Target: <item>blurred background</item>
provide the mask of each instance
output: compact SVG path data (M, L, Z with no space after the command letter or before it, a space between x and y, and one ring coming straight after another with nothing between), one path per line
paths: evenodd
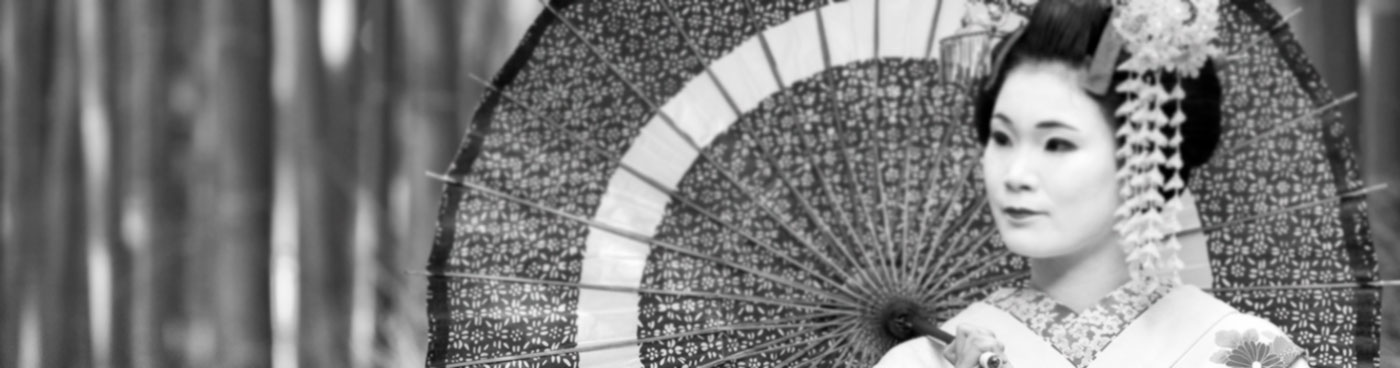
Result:
M403 367L423 365L427 340L425 281L406 272L423 270L432 243L441 186L423 173L444 171L484 90L470 76L491 77L542 8L530 0L0 0L0 317L0 367ZM1392 189L1370 197L1373 235L1386 279L1400 279L1400 79L1400 51L1388 37L1400 34L1400 0L1271 0L1284 13L1303 8L1290 24L1334 92L1360 92L1360 98L1341 109L1369 183L1390 182ZM1400 366L1400 289L1385 294L1385 367Z

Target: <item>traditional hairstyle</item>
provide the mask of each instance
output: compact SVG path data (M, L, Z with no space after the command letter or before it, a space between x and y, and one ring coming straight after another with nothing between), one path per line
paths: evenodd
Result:
M1109 26L1113 7L1104 0L1040 0L1031 13L1027 23L1017 36L997 46L992 55L1004 55L977 94L973 121L979 141L985 144L989 138L990 124L997 98L1008 74L1017 67L1038 63L1062 63L1078 69L1088 69L1105 28ZM1191 171L1208 161L1218 144L1221 128L1221 114L1222 90L1213 63L1207 62L1195 78L1182 78L1170 73L1161 75L1162 81L1169 90L1179 84L1187 95L1179 104L1169 104L1162 107L1170 117L1179 107L1189 120L1179 128L1183 140L1180 147L1183 163L1181 173L1184 180L1189 180ZM1101 108L1115 131L1126 119L1114 116L1114 112L1126 99L1126 93L1111 91L1101 94L1085 91ZM1110 85L1119 85L1130 77L1129 72L1115 71ZM1120 63L1128 58L1125 51L1117 57ZM1170 198L1173 193L1163 193Z

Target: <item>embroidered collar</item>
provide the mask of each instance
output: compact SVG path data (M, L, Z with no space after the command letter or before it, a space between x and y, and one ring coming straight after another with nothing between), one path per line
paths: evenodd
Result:
M1130 282L1108 294L1095 305L1077 313L1065 306L1060 304L1044 293L1030 288L1000 289L987 298L986 303L1008 312L1046 340L1070 362L1077 367L1087 367L1098 353L1134 320L1173 288L1169 287L1151 287L1139 282Z

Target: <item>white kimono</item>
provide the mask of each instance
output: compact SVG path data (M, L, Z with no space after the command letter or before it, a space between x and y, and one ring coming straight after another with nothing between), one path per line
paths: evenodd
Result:
M1005 348L1005 357L1012 367L1022 368L1195 367L1294 368L1308 366L1304 353L1277 327L1265 320L1241 313L1196 287L1187 285L1147 293L1129 285L1114 291L1096 306L1076 313L1058 304L1042 293L1026 289L1005 289L995 292L984 301L972 304L941 327L954 332L960 324L970 324L992 331ZM881 368L953 367L942 355L943 345L925 337L900 344L887 353L875 367Z

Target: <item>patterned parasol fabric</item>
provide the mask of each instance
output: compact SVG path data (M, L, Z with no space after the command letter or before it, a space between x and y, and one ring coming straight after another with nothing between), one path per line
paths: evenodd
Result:
M1025 12L1026 3L903 0L798 1L554 0L495 79L447 173L438 230L429 265L430 366L627 367L755 366L868 366L911 333L891 321L944 319L993 289L1023 280L1026 263L1003 250L986 209L976 165L979 151L970 122L975 69L991 36L956 35L968 11L996 5ZM1320 111L1334 100L1275 13L1263 0L1235 0L1222 5L1222 48L1232 55L1221 71L1226 94L1223 152L1196 173L1191 188L1203 230L1182 238L1199 253L1191 279L1236 307L1278 323L1321 364L1367 366L1377 359L1376 289L1298 287L1370 281L1376 272L1361 202L1343 194L1362 187L1335 113Z
M1325 85L1278 13L1265 1L1232 1L1222 3L1222 48L1229 56L1220 73L1224 90L1222 147L1191 184L1203 224L1220 224L1303 204L1326 200L1363 187L1351 145L1347 140L1339 112L1325 109L1340 100ZM1363 199L1355 197L1206 232L1216 296L1247 313L1256 314L1277 324L1309 352L1313 365L1376 366L1379 347L1379 288L1276 289L1267 286L1366 283L1378 276Z

